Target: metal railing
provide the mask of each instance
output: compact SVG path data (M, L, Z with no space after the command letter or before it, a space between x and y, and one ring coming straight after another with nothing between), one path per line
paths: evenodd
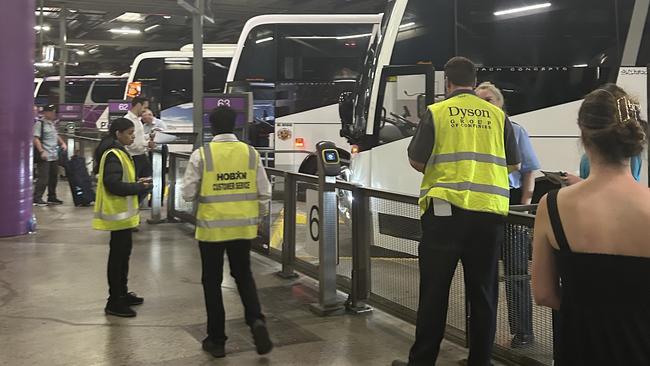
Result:
M348 295L347 307L352 308L369 303L414 324L416 319L419 287L418 244L421 233L419 221L420 214L417 197L370 189L340 181L336 185L339 204L338 216L339 234L338 244L337 287ZM550 309L533 305L530 293L530 251L534 216L526 213L513 211L506 219L505 243L500 264L499 300L494 357L526 365L551 365L553 353L552 318ZM296 271L318 279L318 242L310 236L318 222L312 216L313 195L309 191L318 189L318 178L314 176L271 169L266 170L272 185L272 197L269 207L269 216L264 218L264 231L255 243L255 250L280 262L283 266L279 274L283 277L294 277ZM468 317L462 266L459 262L450 290L446 338L462 345L467 345ZM194 223L193 206L178 200L176 190L180 189L179 182L189 155L171 153L170 164L170 191L168 216ZM512 336L522 327L529 325L536 341L526 347L511 347ZM534 210L535 206L512 207L520 212Z

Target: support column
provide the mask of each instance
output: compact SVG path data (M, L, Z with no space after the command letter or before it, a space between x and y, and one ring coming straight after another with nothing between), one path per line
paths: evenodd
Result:
M31 156L33 132L33 92L35 31L34 0L2 0L2 11L0 11L0 49L12 51L2 53L0 60L0 80L4 80L0 89L0 125L2 129L0 136L0 171L2 175L0 182L0 237L13 236L27 233L28 223L32 215L32 181Z
M60 60L59 69L59 73L60 77L59 82L59 98L58 103L62 104L66 103L65 96L65 89L66 85L65 81L66 73L66 69L68 61L68 56L66 43L67 41L67 10L65 6L61 8L59 15L60 19L60 23L59 44L60 53L59 62Z
M193 148L198 148L203 145L203 18L205 11L205 0L196 0L196 10L193 14L193 115L194 131L196 138Z

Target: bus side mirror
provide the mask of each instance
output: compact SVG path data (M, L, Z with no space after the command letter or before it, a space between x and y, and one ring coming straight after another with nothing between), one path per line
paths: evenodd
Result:
M419 94L417 97L417 109L419 118L422 118L426 115L428 107L426 99L426 94Z
M340 94L339 101L339 115L341 122L342 128L341 133L348 133L352 125L353 121L353 107L354 109L353 100L353 96L352 92L345 92Z

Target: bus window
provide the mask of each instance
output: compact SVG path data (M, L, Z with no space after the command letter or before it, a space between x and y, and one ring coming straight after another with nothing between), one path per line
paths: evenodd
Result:
M70 80L66 82L65 91L66 95L65 99L66 103L84 103L92 82L92 80ZM44 81L41 86L37 95L37 100L39 104L56 104L59 100L59 81L51 80L49 81Z
M91 99L93 103L102 103L100 104L108 103L108 100L113 99L122 99L124 89L126 85L126 80L106 80L98 79L94 84L91 93Z
M271 82L276 81L276 44L275 27L271 25L265 25L253 29L248 35L238 63L235 78L238 81L249 80Z
M374 28L372 24L282 24L277 26L279 40L278 45L279 81L289 81L293 80L308 81L356 80Z

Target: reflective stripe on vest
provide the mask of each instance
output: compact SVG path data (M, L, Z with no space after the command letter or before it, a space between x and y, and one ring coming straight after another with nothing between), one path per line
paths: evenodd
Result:
M509 186L504 137L505 131L505 114L497 107L484 101L470 93L463 93L441 102L428 106L434 122L435 140L431 156L426 165L420 193L420 205L422 212L426 210L432 198L437 198L465 210L493 213L507 215L509 204Z
M196 217L196 238L201 241L218 242L242 239L254 239L257 235L257 226L259 219L259 205L257 187L257 169L259 157L256 150L245 143L234 141L232 142L213 142L201 148L202 174Z
M471 160L479 162L490 163L496 164L502 166L507 167L507 163L505 158L500 157L488 154L477 153L473 152L458 152L460 153L455 153L432 155L432 158L429 159L428 165L434 165L432 164L454 162L465 160Z
M135 168L131 157L125 152L116 148L106 151L102 157L100 164L97 193L94 211L93 228L100 230L109 230L111 231L129 229L135 227L139 224L139 213L137 200L137 196L130 196L124 197L114 195L107 191L103 183L105 166L106 160L109 154L114 154L119 160L122 167L122 182L127 183L135 183Z
M210 221L206 220L197 220L197 226L204 228L224 228L257 225L259 221L258 217L253 219L242 219L220 220L214 220Z

